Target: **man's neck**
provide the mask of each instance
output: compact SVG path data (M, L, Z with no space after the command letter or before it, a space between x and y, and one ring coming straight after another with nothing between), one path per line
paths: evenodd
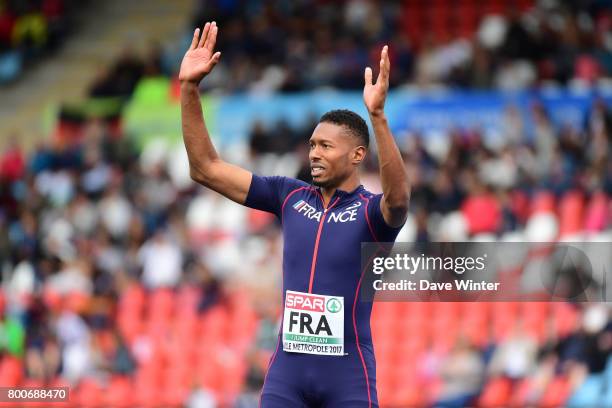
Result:
M325 208L329 207L331 199L336 191L337 190L341 190L349 193L354 191L361 184L359 179L356 175L355 177L351 177L343 181L340 185L333 187L321 187L321 191Z

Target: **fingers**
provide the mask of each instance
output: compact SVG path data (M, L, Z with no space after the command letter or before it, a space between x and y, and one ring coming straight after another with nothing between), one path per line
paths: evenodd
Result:
M377 85L381 80L388 84L390 69L390 62L388 54L388 47L386 44L381 51L380 67L379 74L377 80Z
M199 36L200 30L199 28L196 28L193 36L192 42L189 49L191 50L195 49L198 43Z
M218 29L216 22L213 21L210 30L208 37L206 40L204 47L208 49L211 53L214 49L214 45L215 46Z
M367 67L366 66L364 75L365 79L365 86L372 85L372 78L373 74L372 73L372 69L369 67Z
M208 63L207 68L207 72L209 72L216 66L220 59L221 53L222 52L216 52L211 58L211 59Z
M204 45L209 33L211 25L209 22L207 22L204 27L202 31L202 35L201 36L198 44L198 48L200 48Z
M390 63L388 46L386 44L383 48L382 54L383 58L383 71L384 75L383 77L386 83L390 82L389 81L390 71Z

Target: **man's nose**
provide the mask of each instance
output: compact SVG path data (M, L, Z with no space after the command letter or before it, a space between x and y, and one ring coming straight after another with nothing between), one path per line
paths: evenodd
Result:
M318 147L316 146L310 150L309 155L310 160L319 159L321 158L320 151Z

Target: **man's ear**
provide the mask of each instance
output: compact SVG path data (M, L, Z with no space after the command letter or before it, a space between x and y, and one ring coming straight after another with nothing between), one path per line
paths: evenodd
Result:
M366 148L363 146L358 146L353 149L351 161L353 165L358 165L365 159L367 152Z

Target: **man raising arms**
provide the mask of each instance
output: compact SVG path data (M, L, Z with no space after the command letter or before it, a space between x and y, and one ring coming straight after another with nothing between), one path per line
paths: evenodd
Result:
M360 266L361 242L393 242L407 217L410 188L400 153L390 132L384 112L384 105L388 89L390 65L387 45L381 50L380 69L376 83L372 82L373 72L368 66L365 71L364 99L376 138L383 194L372 194L360 184L358 169L366 155L369 143L369 131L365 122L359 115L347 110L333 110L322 116L309 141L312 185L286 177L262 177L223 161L215 151L204 122L198 88L199 83L218 63L221 53L214 51L218 28L214 22L206 23L202 31L195 29L192 43L185 55L180 67L182 127L192 179L240 204L275 214L281 222L284 241L283 258L283 317L276 349L271 359L261 395L261 406L265 408L308 407L377 407L376 370L370 327L372 303L358 301L363 275Z

